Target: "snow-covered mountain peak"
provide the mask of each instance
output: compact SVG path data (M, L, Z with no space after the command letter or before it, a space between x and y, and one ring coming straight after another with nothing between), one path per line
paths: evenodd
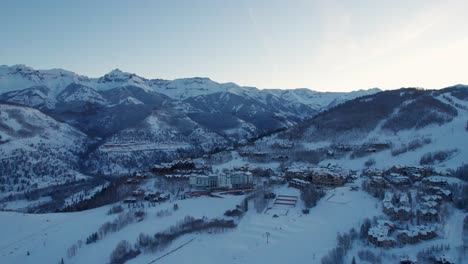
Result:
M0 69L5 70L7 70L11 72L11 73L18 72L35 72L36 70L31 67L28 66L24 64L18 64L10 66L6 65L2 65L0 68Z
M148 84L148 80L133 73L124 72L119 69L115 69L110 72L106 74L102 77L98 78L95 87L100 90L106 90L118 87L127 86L136 86L141 88L147 91L152 90Z
M124 99L120 100L119 104L128 105L143 105L144 103L137 99L131 96L128 97Z
M458 84L454 85L450 87L447 88L453 88L457 89L461 88L468 89L468 85L462 84Z
M69 84L77 84L92 88L96 91L104 91L122 87L138 87L147 92L157 92L177 100L184 100L194 97L219 93L228 93L259 101L265 104L280 99L286 100L295 105L300 104L305 105L317 111L323 110L353 98L379 92L379 89L361 90L349 93L321 92L313 91L305 88L288 90L274 89L265 89L261 90L254 87L244 87L231 82L225 83L216 82L206 77L196 77L171 80L155 79L148 80L133 73L126 72L119 69L115 69L101 77L95 78L89 78L64 69L36 70L25 65L14 65L12 66L0 66L0 94L11 91L17 91L36 86L44 86L50 89L48 101L53 102L56 96L66 89ZM91 99L88 95L94 94L90 90L86 97ZM102 101L100 97L96 100Z
M23 64L17 64L19 65L7 66L4 65L0 67L0 78L6 78L10 76L20 76L31 81L37 81L44 80L44 78L41 72Z
M38 108L53 108L55 105L55 100L49 97L50 88L43 86L32 86L32 87L25 89L17 91L13 91L5 93L0 95L0 99L3 100Z
M121 70L118 68L116 68L112 70L106 75L124 75L125 73Z
M204 88L211 89L215 88L219 86L219 83L215 82L208 78L204 77L194 77L190 78L184 78L176 79L173 81L171 86L181 88L187 88L187 87L196 89L204 87Z
M73 102L84 102L95 103L103 105L109 103L96 91L90 87L75 83L72 83L65 88L57 97L59 101L68 103Z
M130 80L134 80L134 81L143 83L148 80L144 78L139 76L134 73L125 72L117 68L102 76L104 77L102 77L98 78L98 82L104 83L107 82L122 82Z

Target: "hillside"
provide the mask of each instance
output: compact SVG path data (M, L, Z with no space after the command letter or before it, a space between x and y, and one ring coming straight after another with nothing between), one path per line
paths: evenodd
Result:
M65 183L88 177L82 174L79 162L80 156L85 150L89 141L86 135L67 124L59 122L35 109L18 105L0 103L0 150L1 164L0 168L1 194L3 196L13 193Z
M365 168L365 161L371 167L382 167L386 168L396 165L431 165L444 168L455 168L464 162L464 157L468 156L466 142L468 102L466 95L468 90L464 87L457 86L439 90L422 90L407 88L391 91L386 91L352 100L320 113L314 117L272 137L262 139L256 145L263 151L292 156L300 156L306 154L310 158L300 158L300 160L323 164L336 163L354 169L360 169ZM442 157L426 162L421 160L425 154ZM264 144L270 146L265 149Z
M374 89L349 93L321 93L304 89L292 90L284 94L277 90L262 90L252 87L242 87L232 83L218 83L206 78L188 78L172 80L148 79L116 69L101 77L91 78L61 69L45 70L36 70L24 65L0 66L0 100L19 104L37 109L55 119L66 123L83 132L93 144L78 146L85 150L81 158L85 166L82 167L83 173L117 175L128 173L152 164L228 147L240 142L244 142L265 133L295 125L337 102L342 102L361 95L375 93L379 91ZM299 100L303 93L313 94L305 100Z

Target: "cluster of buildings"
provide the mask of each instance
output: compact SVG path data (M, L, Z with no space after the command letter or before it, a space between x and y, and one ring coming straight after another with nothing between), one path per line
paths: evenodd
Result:
M375 187L382 188L387 188L391 186L398 187L406 187L410 186L415 182L421 181L425 181L429 179L439 179L444 178L442 174L435 171L429 167L418 167L414 166L402 167L395 167L395 166L385 171L374 169L370 169L364 170L362 174L371 178L370 184ZM433 176L435 175L441 175L439 176Z
M435 172L432 168L416 167L394 167L386 171L367 170L362 173L370 178L369 186L385 191L382 203L383 207L383 212L389 217L390 221L379 221L378 224L370 228L368 234L368 240L375 245L379 247L393 247L397 245L418 243L418 242L431 239L437 236L437 233L433 227L432 223L440 221L440 209L442 202L452 200L452 194L447 188L450 179L445 175ZM398 225L395 224L394 220L399 220ZM425 225L420 225L421 221ZM416 225L413 224L415 219Z
M398 231L397 235L398 241L399 241L403 244L413 244L423 240L428 240L436 237L438 235L437 234L433 228L428 226L424 226L418 225L420 226L413 226L409 228L407 229L409 230L402 230Z
M169 163L163 163L159 165L156 165L151 168L151 172L159 177L163 177L169 180L175 180L188 181L191 188L203 190L214 189L237 189L252 188L254 182L253 178L254 178L253 174L246 168L240 168L222 172L212 173L210 168L197 166L194 161L190 159L179 160Z
M409 227L406 229L397 228L395 224L391 221L379 220L376 226L371 227L368 232L368 241L377 246L380 247L388 248L397 246L399 242L399 244L412 244L417 243L424 240L428 240L436 237L437 235L436 231L432 227L419 225Z
M163 202L169 199L171 195L165 193L148 191L142 189L138 189L132 192L132 197L127 199L123 200L123 203L130 204L136 203L143 200L153 203L158 203Z
M298 166L285 169L284 175L289 182L292 187L302 188L310 184L319 187L335 187L344 185L350 173L345 171L341 168L336 166L320 167Z
M386 192L383 201L383 209L384 213L394 219L409 220L413 217L413 213L410 204L408 195L406 193L402 193L397 197L391 192Z

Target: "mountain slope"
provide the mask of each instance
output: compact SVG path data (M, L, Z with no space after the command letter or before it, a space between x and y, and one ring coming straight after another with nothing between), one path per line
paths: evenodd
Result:
M377 88L366 90L361 90L349 92L319 92L303 88L301 89L292 89L288 90L276 89L267 89L266 91L270 93L286 100L292 102L300 103L308 106L317 111L318 111L333 107L340 104L352 99L381 92L381 90Z
M220 122L227 122L232 123L231 119L235 118L254 125L259 132L265 132L289 126L296 124L302 120L315 114L316 112L310 108L304 105L291 103L285 100L270 95L265 98L265 103L257 101L253 99L244 97L226 92L220 92L211 94L198 96L184 100L193 107L199 109L204 115L191 113L194 118L200 120L203 118L215 119L217 117L217 122L212 122L208 125L212 127L219 127Z
M46 109L55 107L56 100L50 95L50 89L45 86L32 86L32 87L20 90L11 91L6 93L0 94L0 100L7 101L20 104L27 106L33 107L39 109Z
M85 177L79 172L80 168L79 160L88 143L86 135L66 124L59 122L35 109L12 104L0 103L0 155L1 159L0 174L1 186L3 194L63 183Z
M49 109L48 112L53 116L61 119L85 132L92 137L107 137L123 129L136 125L147 117L153 109L161 106L168 98L162 95L152 92L148 92L139 87L131 86L120 87L102 91L97 91L89 87L77 84L70 84L63 92L59 94L59 101L54 109ZM62 100L63 96L66 100Z
M261 140L255 145L267 152L290 155L295 160L323 164L336 163L354 169L361 169L369 166L382 168L388 168L394 165L426 165L436 166L442 169L455 168L464 162L468 153L468 143L465 139L468 134L468 101L465 96L467 89L451 87L446 89L436 90L403 89L388 91L351 100L321 113L310 119L283 132ZM423 156L430 158L424 161ZM261 146L270 146L266 149Z
M204 128L190 119L186 115L178 113L173 109L169 108L165 108L152 111L150 115L137 125L123 130L104 140L100 146L90 154L86 161L87 169L94 173L100 173L117 175L131 171L131 169L146 169L157 161L160 162L168 162L178 158L189 157L211 151L220 146L225 146L227 142L223 137Z
M188 78L172 80L148 79L116 69L101 77L91 78L61 69L45 70L38 70L22 65L0 66L0 100L17 103L37 109L44 113L45 118L60 120L86 134L82 140L93 143L89 145L85 143L70 148L80 147L81 161L87 165L81 168L84 173L102 173L110 175L126 173L155 163L224 148L257 137L262 134L296 125L332 105L360 95L378 92L377 90L361 91L353 93L321 93L304 89L292 90L285 92L278 90L262 90L252 87L244 87L231 83L218 83L206 78ZM21 150L27 142L19 140L15 143ZM75 170L74 162L68 162L71 171ZM64 145L64 152L69 152L68 145ZM0 146L1 151L6 146ZM46 175L41 172L36 175ZM79 152L73 151L73 155Z

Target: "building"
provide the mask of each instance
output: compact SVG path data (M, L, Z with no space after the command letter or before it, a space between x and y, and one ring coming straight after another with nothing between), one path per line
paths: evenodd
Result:
M394 230L394 226L390 223L383 223L370 228L368 232L368 241L379 247L390 248L390 247L394 247L396 244L395 238L391 237L391 234Z
M399 231L397 237L400 242L404 244L413 244L418 242L422 240L426 240L431 239L437 236L437 234L432 228L424 226L416 226L412 227L408 230Z
M231 172L219 175L190 175L189 181L190 185L194 188L202 189L219 188L237 189L244 188L251 188L253 185L253 175L249 172L241 172L237 171L235 172Z
M292 167L285 170L285 174L286 178L290 180L295 179L301 179L309 182L316 186L335 187L344 185L350 172L342 169L339 167L330 165L326 167L318 167L298 166Z
M388 186L387 182L383 177L379 176L373 176L375 177L371 177L370 184L371 187L380 188L387 188Z
M236 188L234 189L241 188L249 188L253 186L253 178L252 173L248 172L233 172L231 173L223 174L218 177L218 187L225 188Z
M384 177L386 180L388 182L396 186L410 186L412 183L411 179L407 176L392 172L384 176Z
M303 189L310 185L311 183L307 181L300 179L294 178L290 180L289 181L290 186L300 189Z
M180 160L174 161L170 163L164 163L157 165L152 166L151 171L155 174L161 174L172 173L178 171L196 170L196 166L194 162L190 159L185 159L187 160Z
M191 187L203 189L210 188L214 188L218 187L218 177L215 175L198 175L194 174L189 176L189 183Z
M431 186L436 186L441 187L448 186L448 184L447 177L437 176L431 176L424 179L424 183Z

